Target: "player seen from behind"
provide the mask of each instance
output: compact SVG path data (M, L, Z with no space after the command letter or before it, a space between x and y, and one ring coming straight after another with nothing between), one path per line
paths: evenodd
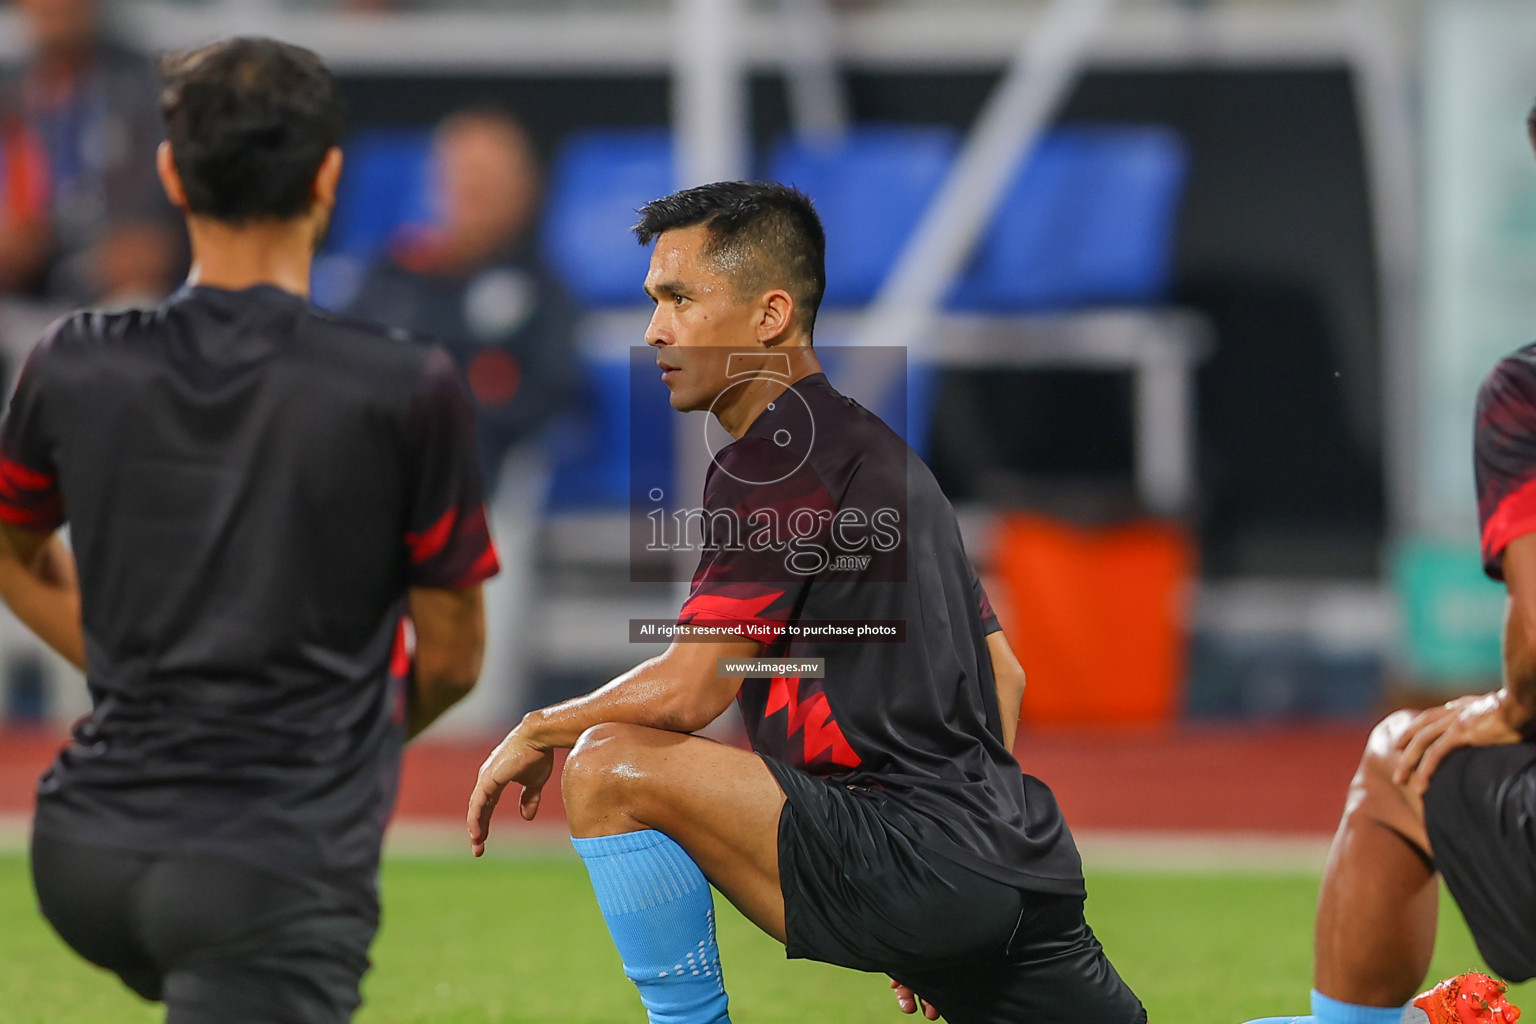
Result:
M157 162L167 194L186 214L195 262L186 286L159 308L118 314L80 313L58 322L27 360L0 434L0 593L19 618L86 672L95 708L40 782L31 852L39 907L69 945L147 998L165 1001L169 1024L349 1021L379 915L377 873L383 828L394 801L402 743L473 686L484 645L480 585L497 567L484 519L471 409L448 354L365 322L332 318L307 304L310 259L330 217L342 163L340 102L332 76L311 52L268 40L232 39L165 61L162 107L168 137ZM414 672L403 625L407 610L415 624ZM74 558L55 532L68 518Z

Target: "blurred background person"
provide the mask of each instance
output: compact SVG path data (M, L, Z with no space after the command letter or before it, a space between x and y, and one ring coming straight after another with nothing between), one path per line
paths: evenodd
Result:
M163 135L157 107L158 87L148 58L117 41L106 29L97 0L17 0L11 5L24 38L25 58L0 75L0 376L8 380L47 323L68 310L89 303L117 308L155 304L172 288L185 267L183 233L155 178L154 152ZM7 619L0 623L4 650L5 703L12 717L31 721L49 712L75 714L85 711L83 687L59 685L65 667Z
M0 220L0 290L64 307L101 301L118 307L157 300L171 288L182 265L182 244L172 213L155 181L153 153L162 136L156 109L157 88L149 62L105 33L96 0L15 0L31 47L30 59L0 86L0 150L5 154L0 184L5 200Z
M522 636L538 526L550 475L543 441L552 422L572 412L580 388L574 341L578 310L562 286L541 262L532 243L543 191L538 160L524 127L508 112L486 108L462 111L446 118L435 131L430 159L431 223L404 226L368 273L350 307L351 313L429 336L445 345L459 365L476 404L482 470L492 502L493 529L506 571L487 591L489 634L484 682L465 706L446 719L446 728L484 729L488 722L507 720L524 710L529 680Z

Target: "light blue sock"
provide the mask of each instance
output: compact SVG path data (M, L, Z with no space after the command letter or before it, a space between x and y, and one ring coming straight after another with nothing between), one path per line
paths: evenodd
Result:
M1272 1017L1246 1022L1246 1024L1400 1024L1404 1007L1388 1008L1363 1006L1345 1003L1329 998L1314 990L1310 993L1313 1015L1298 1017Z
M652 1024L729 1024L728 1003L720 967L711 890L703 873L679 845L659 831L645 830L627 834L571 840L587 868L600 909L622 960L626 975L635 983Z
M1400 1024L1405 1007L1375 1007L1350 1004L1331 999L1314 990L1311 993L1311 1007L1316 1024Z

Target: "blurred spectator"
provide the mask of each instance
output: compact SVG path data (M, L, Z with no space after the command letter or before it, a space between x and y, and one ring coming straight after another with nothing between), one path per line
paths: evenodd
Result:
M486 590L489 633L485 668L475 693L445 718L445 728L485 729L522 711L528 678L519 661L526 594L531 580L533 547L549 477L543 439L559 416L573 410L581 378L575 350L576 309L568 295L536 256L533 237L541 196L540 170L528 136L516 118L497 110L471 110L451 116L437 128L432 151L433 224L406 227L392 240L388 254L369 270L350 308L358 315L428 335L444 344L457 360L477 405L481 459L504 572Z
M96 0L16 0L31 39L32 56L23 69L0 86L0 291L70 306L93 302L127 305L160 298L172 286L181 262L181 234L155 174L154 151L163 134L158 113L158 85L148 60L107 38L100 25Z
M408 226L392 242L388 255L371 268L352 303L352 312L384 323L424 333L444 343L458 361L477 403L483 467L488 490L495 490L505 460L573 401L579 377L574 351L575 308L568 296L535 256L531 230L537 218L541 190L538 165L523 127L509 115L494 111L471 111L452 116L438 128L433 149L434 224Z

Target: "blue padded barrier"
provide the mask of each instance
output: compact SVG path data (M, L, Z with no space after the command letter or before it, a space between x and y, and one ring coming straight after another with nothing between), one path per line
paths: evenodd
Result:
M1188 166L1187 150L1176 132L1156 126L1072 126L1048 132L1014 178L991 225L952 294L951 305L966 309L1000 312L1101 305L1158 303L1165 300L1171 272L1178 213Z
M326 250L367 262L377 255L401 225L427 223L431 217L429 176L431 131L422 129L371 129L351 135L343 145L345 165Z
M813 198L827 233L827 291L823 302L830 307L864 304L873 298L949 169L958 146L958 133L947 127L878 125L853 128L841 144L821 148L791 139L778 145L767 165L768 179L797 187Z

